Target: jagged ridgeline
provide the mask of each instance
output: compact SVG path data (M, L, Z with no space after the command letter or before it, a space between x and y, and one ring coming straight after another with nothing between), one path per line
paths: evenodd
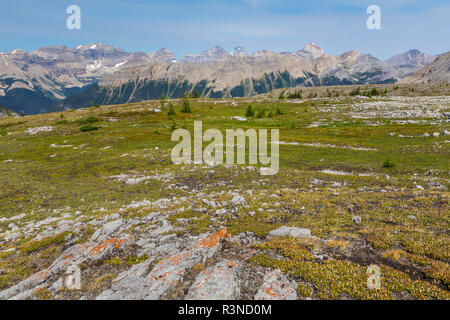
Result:
M147 79L137 82L129 81L113 88L96 84L87 89L79 94L74 95L68 98L64 102L64 106L69 107L74 107L82 105L99 104L103 105L108 104L120 104L145 100L159 99L163 93L167 98L179 98L183 96L185 92L197 92L203 97L219 98L240 97L246 97L269 92L274 89L307 85L307 86L316 85L351 84L352 82L331 77L322 81L316 76L293 78L289 72L285 72L265 74L259 79L248 79L241 80L240 84L233 87L228 87L222 90L217 90L215 86L215 80L209 80L205 79L195 83L185 79L171 80L163 79L157 80Z
M298 87L361 84L379 84L394 83L431 63L436 58L414 50L396 56L385 62L378 59L369 54L364 54L353 50L340 55L328 55L317 45L310 43L296 53L286 52L280 53L264 50L249 54L241 47L237 47L230 53L219 46L196 55L188 55L178 60L174 54L165 48L153 53L135 52L129 53L119 48L104 44L93 44L71 48L60 46L45 47L31 53L19 49L6 53L0 53L0 104L17 113L34 114L62 110L66 108L78 108L102 104L119 104L160 98L162 94L170 98L179 98L186 92L198 92L200 96L213 98L236 97L246 97L270 92L271 90L290 87ZM434 77L431 81L437 82L441 77Z

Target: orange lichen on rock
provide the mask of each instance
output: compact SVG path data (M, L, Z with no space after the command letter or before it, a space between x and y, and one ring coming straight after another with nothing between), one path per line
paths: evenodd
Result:
M64 258L64 262L65 260L64 264L67 265L70 261L70 260L73 256L74 255L70 254L68 255L65 257Z
M271 288L266 288L262 290L266 291L264 292L273 297L277 296L277 295L274 291L273 292Z
M216 246L220 241L222 239L226 237L230 238L232 234L228 233L226 228L223 229L209 236L201 241L201 244L202 248L212 248Z
M111 244L113 245L115 249L119 249L122 244L126 242L126 239L117 239L114 238L107 240L100 245L96 247L95 247L91 250L90 255L94 255L99 254L109 245Z
M45 281L49 276L50 275L50 271L49 269L45 269L37 273L38 277L39 277L43 280Z

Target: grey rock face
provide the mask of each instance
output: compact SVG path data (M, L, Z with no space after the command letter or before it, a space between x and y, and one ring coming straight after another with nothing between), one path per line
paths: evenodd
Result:
M100 242L104 241L108 238L114 233L119 230L120 227L124 224L124 220L120 219L113 221L105 224L102 228L98 229L92 236L90 240L95 242L96 241Z
M217 264L203 271L197 276L186 297L184 298L187 300L235 300L239 298L240 292L238 274L237 275L238 265L236 262L228 260L223 260Z
M163 220L158 227L154 230L149 233L150 237L156 237L160 235L166 233L171 232L175 229L173 227L168 221L164 220Z
M291 281L278 269L277 269L268 273L264 277L264 282L258 291L255 297L255 300L297 300L297 285L295 281Z

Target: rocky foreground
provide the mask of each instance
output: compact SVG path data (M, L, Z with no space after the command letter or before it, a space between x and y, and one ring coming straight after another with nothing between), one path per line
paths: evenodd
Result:
M48 267L0 293L0 299L27 299L36 297L44 293L55 298L67 298L75 294L83 294L79 299L115 300L120 299L156 299L179 298L198 300L207 299L232 300L241 298L266 300L277 299L297 299L297 285L279 270L249 269L242 260L255 254L255 250L243 248L242 244L259 242L252 233L244 233L234 237L224 228L215 233L196 236L178 236L172 232L183 230L175 228L158 213L152 213L141 218L126 220L111 216L103 220L90 223L96 225L102 225L87 242L70 246ZM142 257L147 257L145 261L121 272L110 282L110 288L105 289L98 295L81 289L68 291L67 272L83 266L90 269L82 274L94 272L98 265L110 258L132 253ZM309 229L291 228L278 228L272 235L311 237ZM60 228L65 230L80 227L80 223L72 223L67 220L60 220ZM241 196L235 196L231 203L246 202ZM139 236L128 234L129 229L138 230ZM141 227L150 223L155 223L146 228Z

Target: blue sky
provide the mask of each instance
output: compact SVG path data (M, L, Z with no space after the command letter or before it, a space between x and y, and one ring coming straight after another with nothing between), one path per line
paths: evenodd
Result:
M1 0L0 21L0 51L6 52L18 48L31 52L42 46L61 44L71 47L95 42L108 43L130 51L153 52L165 46L180 57L219 45L230 51L234 46L243 45L250 52L265 49L276 51L298 51L308 42L318 43L328 54L339 54L353 49L366 53L370 53L381 59L386 59L395 54L414 48L432 54L442 53L450 50L450 0L318 0L309 1L295 0L173 0L158 1L132 0L17 0L11 1ZM67 30L66 25L66 8L72 4L80 5L82 17L82 30ZM366 8L373 3L381 8L382 29L369 31L366 27Z

